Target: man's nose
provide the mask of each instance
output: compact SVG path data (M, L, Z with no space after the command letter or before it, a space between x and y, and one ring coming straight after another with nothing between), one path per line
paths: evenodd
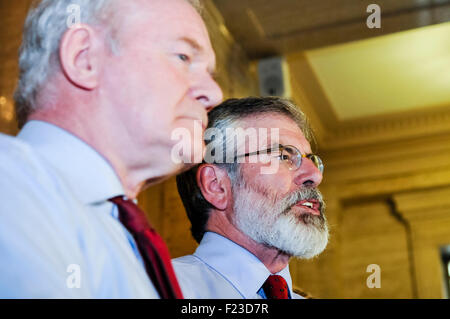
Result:
M208 75L207 78L200 79L194 90L196 100L202 103L208 111L209 111L222 102L223 98L223 94L222 90L216 81L211 77L213 76Z
M316 187L322 182L323 176L319 169L317 168L311 160L307 158L303 158L302 162L299 168L295 172L294 180L295 184L301 187Z

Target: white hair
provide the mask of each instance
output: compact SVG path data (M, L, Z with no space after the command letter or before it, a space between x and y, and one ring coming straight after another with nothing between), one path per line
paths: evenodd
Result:
M52 74L60 65L58 53L61 37L66 32L71 14L70 8L76 8L80 15L80 22L91 25L101 25L107 27L107 39L113 52L116 44L114 24L119 10L112 10L113 5L124 0L43 0L33 6L29 12L25 22L23 39L19 54L19 79L15 94L16 110L19 126L23 125L29 115L36 110L36 99L39 92ZM196 0L187 0L196 9L200 12L200 2Z
M234 201L234 223L242 232L255 241L261 244L273 247L289 255L302 259L307 259L312 258L320 254L327 246L329 234L326 218L322 211L322 217L317 216L305 215L300 217L291 211L290 207L301 198L311 198L315 197L324 205L320 191L313 189L306 189L300 190L282 199L278 200L272 196L265 189L263 192L257 191L244 182L233 189Z

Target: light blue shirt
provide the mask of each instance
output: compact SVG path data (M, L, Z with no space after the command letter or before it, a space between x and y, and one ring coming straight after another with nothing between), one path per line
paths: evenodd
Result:
M147 276L139 253L132 237L119 221L117 207L107 200L124 193L121 183L109 163L91 147L75 136L60 128L44 122L33 121L26 124L17 138L0 134L0 298L158 298L158 294Z
M271 273L259 259L247 250L228 239L222 236L212 232L206 232L194 254L181 257L173 260L173 265L185 298L190 299L265 299L264 292L262 286ZM288 266L276 274L283 277L288 284L290 296L295 299L304 299L299 295L295 294L292 290L292 281Z

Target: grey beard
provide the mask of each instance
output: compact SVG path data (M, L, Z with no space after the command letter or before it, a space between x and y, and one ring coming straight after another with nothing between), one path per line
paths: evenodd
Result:
M235 200L234 205L235 216L234 221L235 225L245 234L257 242L275 248L288 255L306 259L316 256L324 250L328 242L328 227L326 218L324 213L325 207L321 193L315 188L302 188L280 199L272 195L265 189L258 189L245 183L234 187L233 192ZM320 205L320 215L302 214L298 214L291 210L298 201L305 199L315 199L319 201Z
M312 225L322 231L327 230L327 221L324 213L326 207L322 195L318 189L310 187L306 187L298 190L287 196L282 202L278 204L281 207L286 207L281 214L286 215L292 212L290 212L293 206L295 206L297 202L304 200L309 200L313 199L317 200L320 204L319 210L320 214L319 216L310 214L301 214L299 217L305 225ZM273 203L273 205L277 205L277 203Z

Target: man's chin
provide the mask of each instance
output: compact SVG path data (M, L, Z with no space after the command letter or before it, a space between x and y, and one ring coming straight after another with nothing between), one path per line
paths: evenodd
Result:
M287 225L282 225L285 227L277 227L280 231L284 230L288 232L290 236L281 235L276 241L272 242L273 246L278 248L282 252L299 259L311 259L321 254L326 248L328 244L329 234L327 225L320 222L318 225L308 220L305 224L303 221L297 221L296 226L292 225L292 219L289 223L291 227L287 227ZM318 216L308 215L308 218L318 219Z

